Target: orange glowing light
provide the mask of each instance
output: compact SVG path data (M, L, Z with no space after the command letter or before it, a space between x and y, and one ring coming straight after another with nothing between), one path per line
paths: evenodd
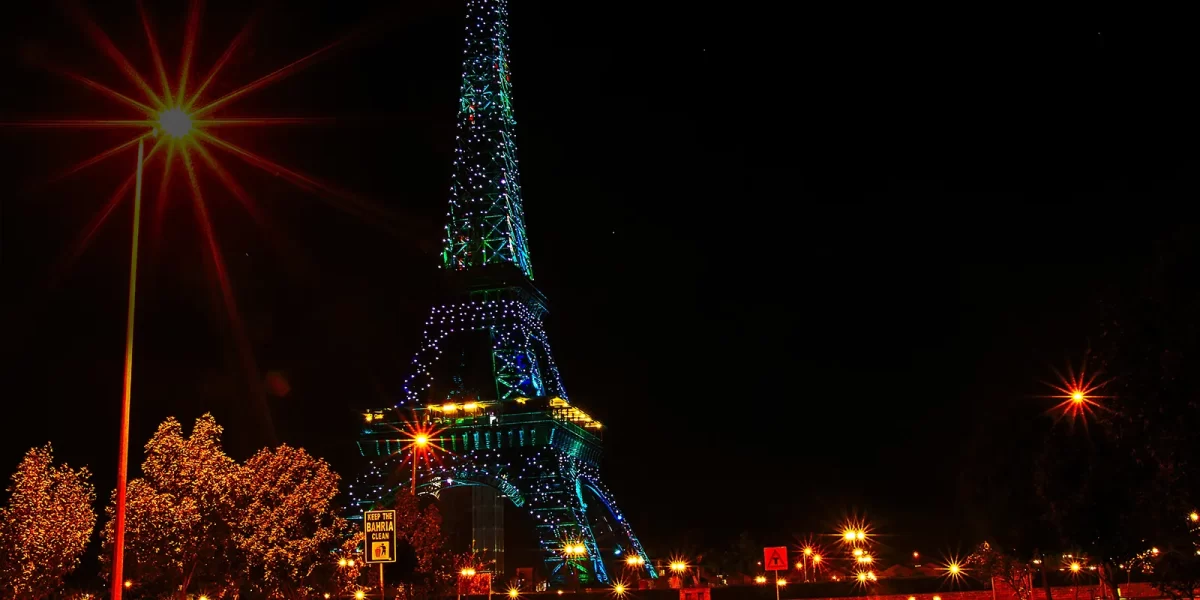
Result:
M814 554L811 559L812 563L818 564L820 563L822 559L821 555L818 554Z
M519 589L514 587L510 587L507 591L508 597L515 599L519 597L520 593Z
M443 429L435 428L431 423L419 421L414 412L412 419L403 422L403 428L391 427L397 432L405 435L402 441L406 442L400 451L407 454L401 459L400 466L411 462L412 474L412 493L416 494L419 467L423 464L427 467L432 467L433 462L440 461L439 453L446 450L436 442Z
M866 542L870 536L870 529L866 524L865 520L857 518L850 518L842 523L840 529L841 530L840 537L844 543L852 545L858 545Z
M1050 411L1056 414L1055 421L1060 420L1064 417L1069 417L1072 422L1079 420L1087 428L1087 417L1097 410L1109 410L1097 401L1109 397L1099 394L1109 381L1100 379L1100 373L1088 373L1086 361L1077 373L1069 364L1065 374L1056 370L1057 383L1046 384L1059 393L1048 397L1060 400Z
M626 584L620 581L616 581L612 587L612 591L613 595L619 598L624 597L627 591L627 587Z
M938 568L944 572L944 577L954 582L961 580L966 574L967 569L963 566L963 562L956 556L946 558L944 564Z
M1200 522L1200 513L1194 511L1189 514L1189 519L1193 522Z
M802 551L805 556L809 556L813 555L814 551L812 547L810 546L805 546Z
M860 558L863 556L864 552L861 548L855 548L852 553L856 558Z
M685 561L679 560L674 560L670 562L669 567L671 571L678 573L682 573L688 569L688 565Z
M133 584L132 580L126 580L124 583L124 587L128 589L129 588L131 588Z
M767 580L766 576L760 575L759 575L755 577L755 583L758 584L765 584Z
M784 578L779 578L776 583L778 587L783 587L787 585L787 580Z
M1072 562L1069 566L1070 570L1074 573L1078 573L1082 569L1082 565L1078 562Z
M363 590L359 590L355 592L354 596L356 600L363 600L366 596L365 592Z

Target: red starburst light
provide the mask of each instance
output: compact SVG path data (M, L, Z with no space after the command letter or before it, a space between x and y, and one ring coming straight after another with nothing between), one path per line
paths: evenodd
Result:
M1072 422L1079 421L1086 427L1089 417L1094 415L1097 410L1109 410L1098 401L1110 397L1100 394L1109 381L1100 379L1100 372L1087 373L1086 361L1077 373L1069 364L1065 374L1055 370L1059 383L1048 383L1058 394L1047 396L1060 401L1049 410L1056 415L1056 422L1067 416Z

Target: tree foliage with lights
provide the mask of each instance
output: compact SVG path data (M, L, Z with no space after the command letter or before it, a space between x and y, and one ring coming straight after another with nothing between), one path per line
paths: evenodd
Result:
M1117 565L1147 551L1151 545L1177 546L1194 555L1187 516L1200 500L1200 478L1195 473L1200 461L1200 449L1192 439L1200 422L1200 322L1200 290L1194 280L1200 261L1192 232L1183 233L1163 243L1135 286L1113 290L1102 304L1103 326L1093 345L1092 365L1103 385L1081 396L1077 411L1068 414L1072 427L1051 432L1036 464L1036 485L1049 521L1064 543L1080 544L1086 553L1097 558L1098 576L1110 590L1115 590Z
M9 495L7 505L0 507L0 596L17 600L32 600L49 596L62 587L64 577L75 569L95 527L96 515L94 507L95 493L87 468L72 469L65 464L54 465L51 444L28 451L12 476L7 491Z
M976 576L982 579L992 579L999 580L1010 586L1019 600L1030 600L1033 592L1033 569L1028 561L1023 560L1010 553L984 542L978 546L965 562L965 566L972 568Z
M225 454L221 442L222 430L210 413L198 418L188 436L174 417L164 421L146 445L141 477L128 483L126 531L126 572L142 595L181 595L197 592L216 597L223 595L277 598L306 594L330 584L317 581L322 577L336 577L332 570L320 568L349 534L346 522L338 516L334 503L339 479L326 462L288 445L260 451L241 465ZM105 528L103 562L111 560L113 504L109 504L110 519Z
M347 523L337 515L333 501L338 492L338 477L324 460L312 457L305 450L283 445L276 448L260 450L242 466L239 480L237 521L233 524L233 544L239 556L243 585L273 597L301 591L306 593L312 590L322 562L329 563L328 552L346 536Z
M196 586L209 589L229 586L231 524L237 516L236 493L240 473L237 463L224 453L221 442L222 429L209 413L196 420L190 435L185 437L180 423L171 417L161 424L146 445L141 477L128 482L126 511L125 572L143 593L170 593L189 590ZM105 576L110 572L107 562L111 560L115 495L107 510L110 517L104 529L102 558Z

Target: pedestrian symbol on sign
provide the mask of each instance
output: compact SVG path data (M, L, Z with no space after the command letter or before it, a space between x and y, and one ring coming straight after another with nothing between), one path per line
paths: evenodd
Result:
M390 545L386 540L381 542L372 542L371 554L373 561L381 561L381 562L394 560L391 558Z
M786 547L768 547L764 549L764 570L771 571L788 570L788 556Z

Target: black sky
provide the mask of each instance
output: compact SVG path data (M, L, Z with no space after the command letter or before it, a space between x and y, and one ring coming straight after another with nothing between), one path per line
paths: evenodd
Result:
M865 512L900 547L971 543L957 485L967 451L997 414L1039 416L1040 379L1083 355L1095 330L1095 302L1152 263L1155 247L1191 216L1199 174L1193 76L1197 39L1176 16L1115 13L1054 14L1011 7L939 9L820 6L782 9L633 2L577 3L512 1L512 67L525 204L537 283L550 299L549 332L571 398L607 424L605 473L619 500L652 548L668 549L684 537L712 545L744 528L774 542L808 531L828 531L847 511ZM164 209L163 229L147 241L140 288L133 440L140 445L167 414L189 420L210 409L226 427L227 445L240 457L272 441L300 444L351 474L358 409L394 403L434 288L440 226L447 195L461 51L461 6L449 2L267 4L248 45L225 71L224 86L242 84L366 24L370 30L328 58L230 108L230 114L338 116L337 124L239 132L230 139L378 203L380 214L355 217L227 156L223 161L254 196L271 229L292 242L282 250L215 181L206 180L216 230L260 371L282 371L292 386L287 397L266 399L275 431L263 427L182 188ZM0 440L0 468L12 468L25 448L51 440L62 459L92 467L105 497L113 479L121 379L129 206L123 203L79 260L60 271L57 260L124 175L133 157L118 158L52 186L41 185L57 170L118 141L112 134L5 129L3 236L5 412ZM30 56L48 56L132 95L135 91L50 4L19 8L3 40L2 120L125 115L118 106L32 66ZM241 3L209 2L196 63L205 70L252 12ZM91 7L98 21L145 74L151 69L133 2ZM176 64L185 2L152 3L168 64Z

